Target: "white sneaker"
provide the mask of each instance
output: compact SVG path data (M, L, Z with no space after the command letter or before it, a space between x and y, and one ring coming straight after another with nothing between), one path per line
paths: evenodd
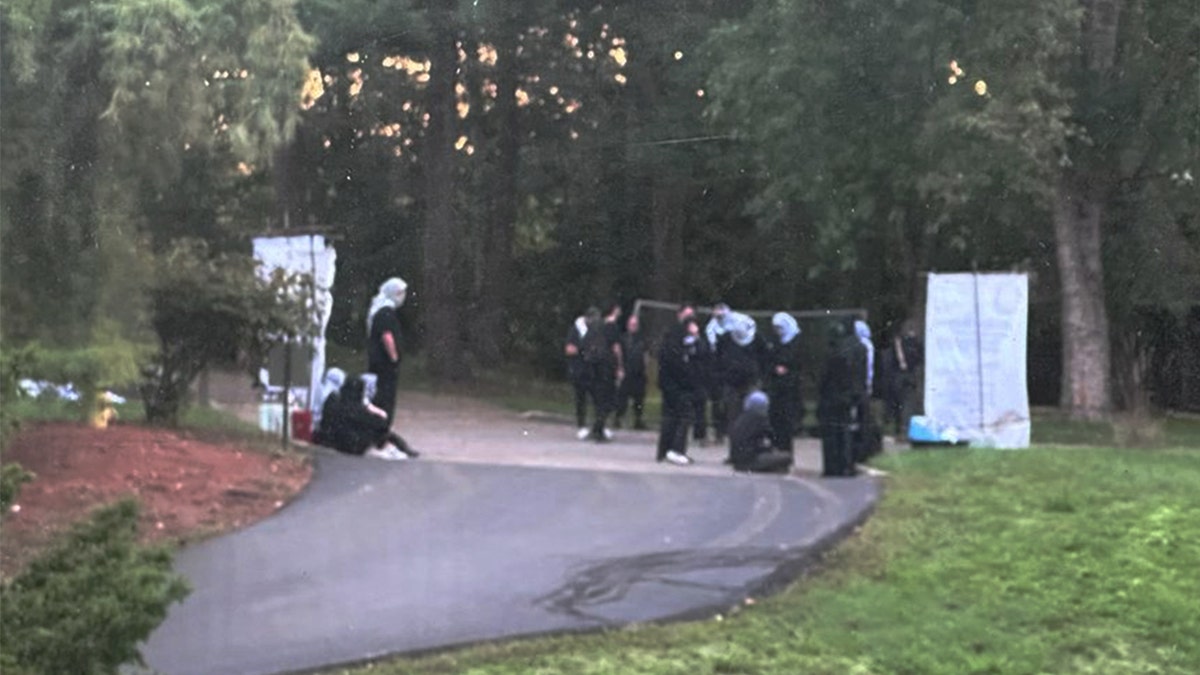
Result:
M603 435L606 440L612 440L614 437L613 431L607 428L603 428Z
M673 450L669 450L664 457L667 461L677 465L689 465L693 463L692 459L686 455L680 453Z
M586 427L580 427L576 433L576 438L579 440L586 440L590 434L590 429Z
M373 458L390 461L401 461L409 459L408 455L399 450L393 446L388 445L382 448L372 448L367 451L365 455Z

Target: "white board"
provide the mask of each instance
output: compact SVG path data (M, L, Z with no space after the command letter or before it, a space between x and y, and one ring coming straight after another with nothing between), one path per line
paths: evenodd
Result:
M325 371L325 333L331 315L333 302L332 288L336 271L336 251L322 235L308 235L261 237L253 239L254 257L261 262L264 273L280 268L289 273L308 274L313 278L315 304L310 300L314 324L314 337L312 341L312 360L310 367L308 406L316 405L315 387L319 386Z
M974 446L1004 448L1026 448L1031 440L1026 365L1028 310L1028 280L1025 274L932 274L928 276L926 316L924 409L926 416L941 425L953 427Z

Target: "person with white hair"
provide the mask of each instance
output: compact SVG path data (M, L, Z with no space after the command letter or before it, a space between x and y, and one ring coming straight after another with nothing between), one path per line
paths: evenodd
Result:
M402 355L400 347L400 324L397 312L406 300L407 284L400 277L388 278L380 287L378 293L372 300L367 315L367 346L368 372L376 376L376 390L371 402L386 413L389 426L394 420L398 375Z
M798 424L802 424L803 406L801 391L801 358L799 337L801 330L794 316L778 311L771 320L776 337L771 342L766 376L767 388L771 403L769 415L775 447L787 452L792 452L795 444L793 438Z

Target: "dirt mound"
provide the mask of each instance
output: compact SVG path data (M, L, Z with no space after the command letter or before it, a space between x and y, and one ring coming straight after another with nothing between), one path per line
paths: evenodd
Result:
M307 483L312 473L309 463L301 456L272 456L266 452L230 444L203 441L185 432L119 424L103 431L76 424L46 423L26 425L12 440L4 454L3 463L16 462L38 476L23 486L10 513L4 515L3 532L4 545L0 551L0 571L9 576L51 540L52 536L82 518L95 507L128 495L138 499L142 507L141 537L146 541L187 540L243 526L261 519L279 509Z

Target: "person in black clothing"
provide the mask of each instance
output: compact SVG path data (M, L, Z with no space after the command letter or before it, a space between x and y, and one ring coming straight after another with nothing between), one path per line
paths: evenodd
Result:
M368 313L367 323L368 343L367 349L368 371L376 376L376 390L371 403L386 413L388 425L394 421L398 376L401 359L400 342L400 326L397 311L405 302L407 285L401 278L390 278L381 285L378 293L372 300Z
M729 431L730 451L730 461L736 471L765 472L787 472L792 464L793 456L791 452L777 449L772 440L774 435L769 420L769 411L777 405L763 391L754 390L746 397L742 411L735 420Z
M699 446L707 441L709 425L708 404L710 393L717 385L713 378L716 372L716 355L703 334L695 345L695 354L693 366L698 384L698 389L693 399L694 412L692 428L693 439ZM723 425L718 424L714 411L714 416L711 420L715 435L718 439L723 437L724 431Z
M658 378L663 400L662 420L657 447L656 461L667 461L680 465L692 464L692 460L687 454L688 435L695 409L693 399L698 393L698 383L692 360L696 352L696 342L701 338L693 307L684 303L677 315L677 323L669 329L664 337L658 353Z
M606 442L612 439L612 433L607 427L607 419L614 408L617 382L623 375L620 341L619 319L621 311L619 304L610 306L608 314L602 317L598 309L590 308L587 315L588 324L581 352L589 383L594 409L594 419L589 438L597 442Z
M587 331L587 320L585 316L578 316L572 324L569 330L564 348L564 352L567 359L568 377L573 389L577 431L577 437L582 440L588 436L589 432L586 415L587 409L587 400L590 388L586 369L583 362L582 351L583 341Z
M401 437L391 431L384 411L367 402L365 397L363 380L357 376L346 380L341 389L328 395L322 406L321 422L314 434L314 442L348 454L359 455L365 454L383 459L400 460L419 456Z
M618 391L618 402L614 426L619 429L631 401L634 415L633 429L644 430L646 427L644 421L644 403L646 387L646 370L647 356L644 339L640 331L640 321L638 315L631 315L627 321L625 334L621 337L621 351L624 368L624 377L620 383Z
M726 317L727 332L718 339L718 353L719 367L724 379L723 383L725 395L724 405L726 416L725 425L727 429L740 413L745 396L760 384L762 372L766 364L766 348L764 342L757 332L757 324L753 318L745 314L733 312Z
M889 347L885 349L881 357L881 380L887 420L893 427L897 437L907 433L908 421L917 384L917 372L923 364L923 347L910 322L905 322L903 330L895 335Z
M774 447L787 452L793 452L793 439L797 423L797 411L802 409L800 384L801 380L800 343L798 337L801 331L795 318L789 314L781 312L773 316L772 323L776 336L770 346L767 373L767 389L770 399L770 425L772 430Z
M728 332L731 310L728 304L719 301L713 308L711 317L704 329L707 349L709 356L707 366L705 394L709 402L710 419L716 441L720 443L725 439L730 415L725 406L727 395L722 358L723 345L721 344Z
M852 476L856 473L851 444L851 427L853 420L853 409L858 400L857 392L862 386L854 383L863 379L855 364L857 353L862 347L846 322L836 322L831 329L828 351L819 383L819 394L817 414L822 443L823 473L827 477Z

